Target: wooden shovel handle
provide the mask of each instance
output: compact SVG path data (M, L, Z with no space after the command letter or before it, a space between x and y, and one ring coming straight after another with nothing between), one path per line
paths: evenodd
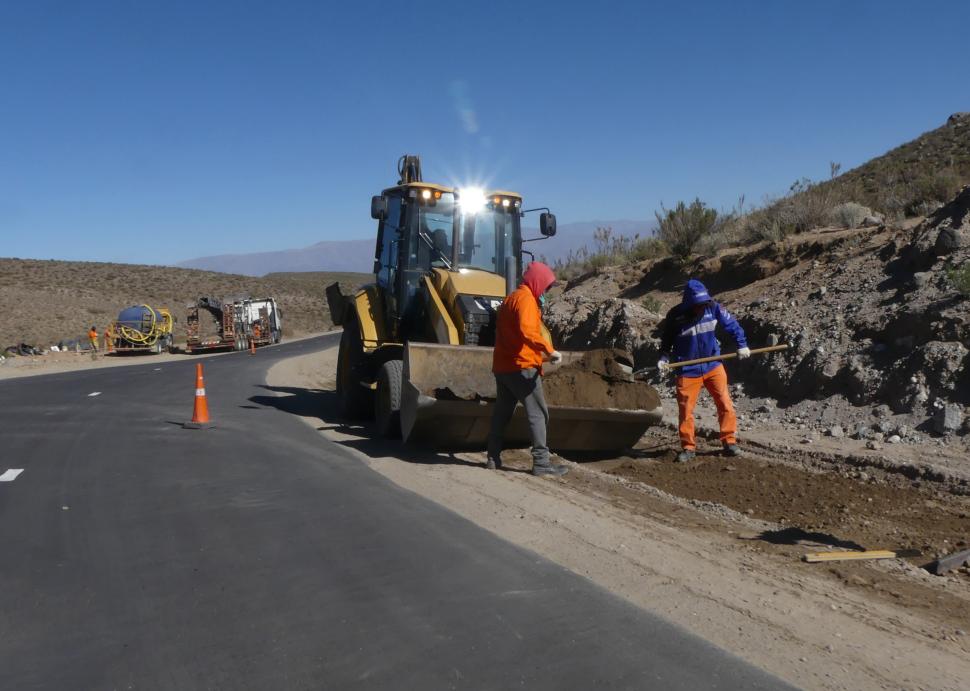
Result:
M671 369L691 365L736 358L738 353L728 353L715 356L708 357L669 363L667 367ZM750 350L751 355L785 350L789 348L789 344L780 344L782 345L769 346Z

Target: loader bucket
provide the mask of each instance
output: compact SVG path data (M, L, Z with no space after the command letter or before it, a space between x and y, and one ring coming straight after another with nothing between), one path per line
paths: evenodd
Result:
M496 393L494 377L492 373L492 349L487 347L410 343L405 347L401 407L402 435L405 441L441 449L483 448L487 441ZM659 395L645 383L636 385L649 388L649 409L624 409L583 405L582 392L573 400L547 400L551 417L546 437L552 450L590 451L619 450L632 447L649 427L660 423L662 416ZM530 446L531 439L523 408L518 406L504 436L506 446ZM563 366L579 359L584 353L564 353Z

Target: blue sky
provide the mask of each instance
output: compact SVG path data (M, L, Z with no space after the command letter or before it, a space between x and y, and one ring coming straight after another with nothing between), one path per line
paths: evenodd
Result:
M487 182L524 193L528 204L553 206L561 223L602 219L651 219L657 206L695 197L727 208L743 193L749 202L783 192L799 177L825 178L832 160L849 168L942 124L951 112L970 109L970 52L967 48L970 2L938 2L513 2L62 2L0 0L0 256L167 263L207 254L293 248L323 240L372 236L368 198L394 182L394 162L404 152L422 154L426 178L449 182Z

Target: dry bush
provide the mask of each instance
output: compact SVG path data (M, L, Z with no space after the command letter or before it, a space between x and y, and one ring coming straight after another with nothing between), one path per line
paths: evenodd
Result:
M612 227L599 227L594 231L593 248L584 246L575 251L570 250L565 259L556 261L554 268L556 274L564 280L569 280L585 273L610 266L638 262L667 255L667 249L663 242L654 237L642 238L638 234L633 237L614 235Z
M719 220L717 212L696 198L689 206L681 201L672 209L667 209L661 206L661 211L655 213L659 228L658 236L670 251L672 255L684 260L688 259L693 253L695 248L702 239L715 233L724 219Z
M869 208L855 202L845 202L834 207L828 213L829 224L845 228L856 228L861 225L864 219L873 213Z
M952 268L947 273L947 277L952 286L956 289L958 293L965 297L970 297L970 262L966 262L959 268Z

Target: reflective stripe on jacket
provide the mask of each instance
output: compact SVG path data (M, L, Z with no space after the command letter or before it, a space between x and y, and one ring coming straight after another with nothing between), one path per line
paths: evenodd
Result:
M661 342L661 354L672 353L674 362L720 355L720 342L714 334L719 324L736 340L738 348L747 347L747 341L743 329L734 317L717 302L709 302L698 319L694 319L691 306L680 304L671 309L666 316L664 330ZM714 369L721 363L717 361L687 366L677 369L678 376L699 377Z

